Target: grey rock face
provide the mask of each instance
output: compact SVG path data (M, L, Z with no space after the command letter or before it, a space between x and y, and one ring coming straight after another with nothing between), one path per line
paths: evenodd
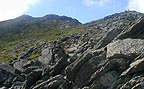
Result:
M118 73L114 71L110 71L110 72L104 74L96 79L90 87L90 89L109 89L114 82L118 79Z
M135 24L130 27L127 31L121 34L119 34L119 36L115 39L124 39L128 38L137 39L144 39L144 35L143 37L144 33L144 27L143 26L144 22L144 18L142 16L141 18L137 20Z
M42 57L38 58L40 59L38 60L44 64L47 64L51 62L49 61L51 61L53 56L52 51L52 49L48 48L47 48L43 50L42 53Z
M139 83L133 87L131 88L134 89L144 89L144 82L140 82L142 83Z
M144 62L144 26L144 14L139 13L132 11L126 11L121 13L117 13L99 20L84 24L80 29L84 29L78 34L73 35L65 36L57 40L57 41L45 43L41 45L28 50L25 54L19 56L22 59L17 60L11 64L13 67L0 63L0 87L5 87L15 89L22 89L20 88L27 89L143 89L144 85L144 68L143 70ZM34 60L28 60L28 56L30 56L32 52L37 49L41 49L42 52L40 56ZM66 26L66 28L70 26Z
M23 59L19 59L21 60L18 60L13 63L13 67L18 70L22 72L24 71L23 65L28 62L26 61L28 60Z
M80 58L75 61L66 68L66 75L68 79L74 82L77 86L77 87L81 87L89 80L91 76L94 72L95 71L99 68L100 65L101 67L101 63L105 60L106 56L105 58L105 53L104 51L100 52L99 51L96 51L92 52L84 53L83 56L82 54Z
M60 75L58 75L54 77L46 81L45 81L40 84L33 87L32 89L56 89L66 80Z
M42 57L41 55L38 59L41 63L51 65L55 65L53 64L57 63L58 60L64 57L66 57L66 55L64 51L64 50L59 43L55 42L54 42L50 45L51 46L47 48L42 51Z
M62 56L64 57L58 60L58 61L52 68L51 74L54 76L60 74L62 71L63 69L64 71L65 67L69 64L67 60L68 58L68 56L66 55L64 56Z
M16 82L12 85L11 89L22 89L23 88L23 84L25 83L21 82Z
M110 57L115 58L119 57L117 58L123 57L121 58L125 57L126 58L127 57L132 59L133 58L134 58L142 53L143 53L144 49L144 41L140 39L125 39L123 40L118 40L107 45L107 58L112 58Z
M136 76L136 77L132 78L130 80L127 80L127 82L124 83L124 84L122 84L122 86L120 87L120 89L143 89L142 86L141 86L144 80L144 77L143 76ZM137 87L137 88L136 88ZM139 88L138 88L139 87Z
M142 72L144 69L143 70L144 63L144 59L141 59L137 60L135 62L131 63L129 68L122 73L121 76L130 75L130 74Z
M13 81L13 79L17 76L13 73L15 73L15 69L9 65L5 64L0 64L0 87L3 86L9 87L12 83ZM4 84L5 83L7 84Z
M33 71L29 74L28 75L25 82L23 87L24 89L28 89L41 78L42 74L43 71L40 69L38 69Z
M144 15L140 13L136 13L133 11L124 11L126 12L118 13L114 14L106 17L102 19L88 23L84 25L86 27L86 31L85 29L81 34L83 35L81 38L82 43L84 43L90 41L90 39L94 39L93 40L92 44L94 48L101 48L105 46L111 42L116 38L118 38L116 37L120 35L118 34L125 33L132 25L133 27L133 24L137 23L137 19L138 19Z
M112 70L116 71L118 74L120 73L128 67L128 64L127 60L123 59L112 59L114 60L110 60L108 61L96 71L95 71L91 77L90 81L87 83L90 83L99 77L108 72Z

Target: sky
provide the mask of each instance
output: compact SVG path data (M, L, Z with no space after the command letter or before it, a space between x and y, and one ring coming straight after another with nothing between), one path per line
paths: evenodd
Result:
M0 21L16 18L17 17L26 14L26 15L30 15L34 17L39 17L44 16L50 14L56 14L62 16L64 15L67 16L78 19L80 22L84 23L99 19L112 14L121 12L127 10L133 10L144 13L144 5L143 7L144 0L0 0Z

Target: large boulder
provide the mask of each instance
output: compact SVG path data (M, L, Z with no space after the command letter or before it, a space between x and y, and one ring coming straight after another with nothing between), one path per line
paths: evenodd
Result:
M55 76L59 74L62 74L62 70L63 72L64 70L68 64L69 64L67 59L70 57L65 53L65 52L61 45L56 42L52 42L54 43L51 43L49 47L45 48L42 52L42 56L40 56L37 60L41 63L43 64L41 65L47 66L45 65L49 65L50 69L49 72L51 76Z
M94 81L90 87L90 89L110 89L111 85L118 79L118 73L114 71L109 71L111 72L106 73L99 77Z
M69 56L65 55L60 59L58 60L54 66L52 66L51 71L51 75L53 76L57 76L55 75L61 74L61 72L65 69L68 64L69 64L67 60L69 58L67 57Z
M22 72L24 72L30 68L32 68L32 67L36 69L40 67L42 66L40 65L42 65L40 61L36 60L29 60L29 61L26 59L20 59L13 62L13 67L18 70Z
M144 40L138 39L126 39L122 40L118 40L107 45L107 58L125 58L132 59L136 57L142 53L143 53L144 49Z
M38 59L41 63L45 64L49 64L52 60L53 59L52 48L47 48L43 50L42 53L42 57L41 55Z
M18 70L22 72L24 71L23 65L28 62L27 61L26 59L20 59L13 62L13 67Z
M6 64L0 64L0 87L3 86L10 87L13 81L13 79L17 76L13 73L15 73L15 69L11 66ZM9 84L10 84L10 85L9 86Z
M131 63L129 68L122 73L121 76L129 75L132 74L142 72L144 71L143 67L144 65L144 58L142 59L136 60L135 62Z
M23 87L24 89L28 89L42 77L43 70L39 69L33 71L29 74L28 74L25 82Z
M123 59L123 58L118 59L114 58L116 59L107 60L104 65L103 65L93 73L89 81L87 81L87 83L83 86L89 86L90 85L96 80L100 77L104 75L106 73L113 70L113 72L114 70L118 77L122 72L122 71L126 70L126 69L129 65L127 64L129 64L128 60Z
M38 67L42 65L38 60L31 60L27 61L27 62L23 64L23 68L25 69L29 67L37 66Z
M106 56L105 58L105 52L101 50L102 51L98 51L99 50L95 51L89 52L84 53L76 60L66 68L66 76L68 80L73 81L76 85L77 87L81 87L90 79L92 74L102 65L104 60L105 60Z
M66 57L66 54L64 50L59 43L56 42L58 41L51 43L50 46L42 50L42 56L39 57L38 60L39 61L43 64L46 65L52 65L52 66L56 64L59 60L60 59Z

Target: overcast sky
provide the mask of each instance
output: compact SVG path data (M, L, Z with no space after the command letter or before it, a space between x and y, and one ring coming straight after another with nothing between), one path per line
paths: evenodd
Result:
M43 16L49 14L65 15L68 16L75 18L84 23L89 21L98 19L111 14L121 12L125 10L135 10L144 13L144 8L143 3L144 5L144 0L0 0L0 12L1 10L0 17L0 21L11 19L22 15L25 14L27 14L36 17Z

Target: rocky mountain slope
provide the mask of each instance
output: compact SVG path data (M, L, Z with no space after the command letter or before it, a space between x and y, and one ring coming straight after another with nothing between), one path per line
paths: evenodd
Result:
M23 15L14 19L9 20L0 22L0 35L1 39L5 40L9 38L16 38L21 37L19 38L30 36L32 36L38 32L43 32L41 31L46 32L48 30L54 29L52 30L59 29L64 29L73 27L78 25L81 24L78 20L70 18L70 17L54 15L53 14L51 15L47 15L43 17L32 17L27 15Z
M0 22L0 43L3 43L1 44L0 45L0 60L2 60L4 62L8 62L17 59L18 55L20 55L31 47L31 48L39 45L39 43L46 41L52 41L62 36L70 34L79 32L79 30L77 30L77 26L81 25L81 24L78 20L71 18L72 17L53 15L47 15L43 17L33 17L26 15L21 16L14 19L9 20ZM39 52L37 52L36 54L38 57Z
M87 23L79 27L79 29L83 29L77 34L73 34L62 37L54 41L50 42L36 43L39 45L30 48L22 54L17 56L17 60L13 61L8 64L0 63L0 87L4 88L17 89L144 89L144 56L144 14L138 12L132 11L124 11L126 12L117 13L98 20ZM33 60L29 60L29 56L30 56L35 52L40 49L40 55Z

